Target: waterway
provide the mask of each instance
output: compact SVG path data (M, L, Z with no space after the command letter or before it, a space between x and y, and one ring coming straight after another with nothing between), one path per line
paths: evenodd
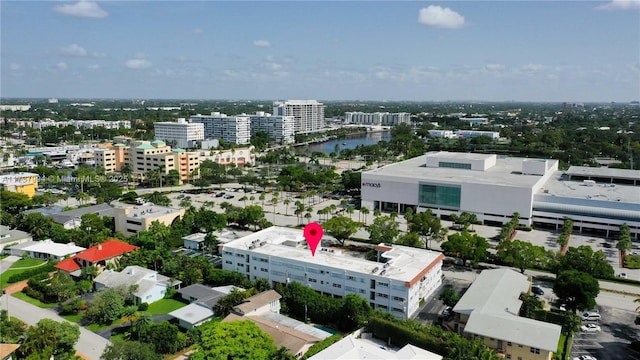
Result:
M328 154L336 151L336 145L339 151L346 149L354 149L360 145L374 145L383 140L388 142L391 138L391 131L382 131L380 132L371 132L364 134L355 134L342 139L335 139L320 143L316 143L307 145L310 152L322 152Z

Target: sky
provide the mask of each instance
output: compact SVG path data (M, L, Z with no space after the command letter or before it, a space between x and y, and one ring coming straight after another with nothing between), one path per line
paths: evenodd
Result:
M0 1L0 97L7 98L225 99L283 99L422 101L515 101L624 102L640 100L640 0L580 1L330 1L19 1Z

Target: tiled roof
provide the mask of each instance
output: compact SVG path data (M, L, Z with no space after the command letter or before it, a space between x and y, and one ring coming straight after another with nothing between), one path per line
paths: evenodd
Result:
M139 247L114 239L112 239L92 247L76 255L76 258L88 261L94 263L100 261L109 259L138 249Z
M79 264L75 261L75 258L69 258L64 260L63 260L56 264L55 268L69 272L71 272L80 269L80 268Z

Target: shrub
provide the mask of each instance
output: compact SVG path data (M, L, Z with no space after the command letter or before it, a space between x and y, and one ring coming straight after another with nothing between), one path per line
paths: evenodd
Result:
M149 304L147 303L140 303L138 306L138 311L147 311L149 306Z
M55 270L53 263L46 263L48 264L35 268L31 269L12 275L7 279L7 283L12 284L10 283L15 283L20 281L28 279L36 275L51 272Z
M640 256L629 255L625 255L625 267L629 269L640 269Z

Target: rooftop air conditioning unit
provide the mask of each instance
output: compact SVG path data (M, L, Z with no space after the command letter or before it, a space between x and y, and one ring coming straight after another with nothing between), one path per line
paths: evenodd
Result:
M380 275L384 275L386 272L386 270L382 270L380 274Z
M376 273L379 269L379 267L375 267L372 272L372 273Z

